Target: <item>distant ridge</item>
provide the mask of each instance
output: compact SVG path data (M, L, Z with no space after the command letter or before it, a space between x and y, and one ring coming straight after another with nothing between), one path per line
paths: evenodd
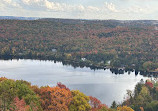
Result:
M12 20L36 20L40 18L36 17L22 17L10 16L0 16L0 20L5 20L3 19Z
M69 18L71 19L65 18L48 18L32 17L26 17L10 16L0 16L0 20L36 20L45 21L49 21L61 23L76 24L86 24L97 23L95 22L99 23L104 24L110 23L111 25L111 23L116 25L116 24L121 26L121 25L125 26L126 25L137 26L139 27L141 25L145 26L148 25L154 25L158 26L158 20L119 20L111 19L107 20L91 19L73 19Z

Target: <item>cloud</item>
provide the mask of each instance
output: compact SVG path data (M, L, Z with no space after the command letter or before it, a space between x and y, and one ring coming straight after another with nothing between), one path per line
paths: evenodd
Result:
M109 10L113 12L119 12L116 8L115 3L114 5L111 1L111 3L105 2L105 7Z
M103 9L103 7L86 6L80 4L76 5L71 5L64 3L60 3L47 0L21 0L18 2L15 1L17 0L2 0L3 3L7 5L13 6L18 8L20 7L27 10L33 10L38 11L42 10L43 12L43 10L48 11L63 12L61 11L68 12L84 12L82 13L89 12L95 12L102 11ZM147 12L147 10L141 7L137 6L123 7L123 8L118 6L117 4L117 9L115 4L111 2L105 2L104 5L106 7L106 11L105 9L104 12L109 11L114 13L118 12L116 13L143 13Z
M13 0L2 0L5 2L10 4L12 1Z
M153 12L151 11L155 11L154 10L146 6L145 7L141 7L137 5L135 5L122 9L122 12L127 13L129 13L134 14L132 13L139 14L148 14Z
M91 6L89 6L87 7L88 11L99 11L101 10L97 7Z
M142 8L138 6L131 6L133 7L129 7L127 10L127 12L140 13L142 13L146 11Z
M45 3L43 2L47 0L22 0L23 3L29 5L34 4L38 4L38 5L43 3Z
M4 10L5 6L3 3L2 4L0 0L0 9L1 11Z
M39 10L39 9L43 10L52 11L60 11L58 12L62 11L66 11L64 12L69 11L77 10L79 11L83 11L85 7L81 5L76 6L74 5L70 5L65 3L51 2L53 1L43 0L22 0L22 5L25 7L23 8L27 7L31 8L33 10Z
M24 7L28 7L34 10L44 9L48 11L54 11L63 12L61 11L68 12L88 12L88 11L90 12L95 11L93 12L99 11L99 8L92 6L84 6L80 4L76 5L70 5L65 3L51 2L53 1L43 0L22 0L22 4Z
M4 5L2 6L7 6L7 5L11 7L15 7L20 8L20 6L16 1L10 0L2 0L1 2L0 0L0 4Z
M47 9L52 8L53 3L53 1L51 5L50 2L47 0L21 0L21 2L20 2L23 7L24 8L28 7L32 9L37 9L37 10L41 8L41 9L45 8L49 8Z
M106 2L104 3L106 8L107 9L112 12L123 13L133 13L131 14L136 13L145 14L149 12L151 9L149 7L145 6L132 5L121 7L118 5L117 7L119 8L116 9L116 5L115 4L111 2L111 3Z
M45 7L50 10L59 11L63 11L67 8L69 7L67 5L63 3L63 4L52 2L48 2L50 1L45 0Z
M86 8L82 5L78 5L80 6L77 6L77 9L80 11L84 11L85 9Z
M85 0L86 4L84 4L85 2L72 2L71 4L71 1L60 2L57 0L0 0L0 8L1 12L0 15L13 15L30 16L49 17L56 17L61 18L59 17L66 18L75 18L98 19L96 18L103 19L129 19L136 18L144 16L147 17L157 12L158 10L156 3L151 2L147 4L142 4L144 3L140 1L142 0L117 0L119 1L113 0L105 0L106 2L102 1L104 2L97 1L95 1L99 3L93 4L95 3L91 4L91 1L88 5L87 2L91 0ZM127 2L122 2L124 1L129 1ZM155 0L150 0L153 1Z

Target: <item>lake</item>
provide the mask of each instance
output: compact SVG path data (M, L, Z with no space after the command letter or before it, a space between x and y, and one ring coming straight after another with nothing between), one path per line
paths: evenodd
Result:
M44 86L49 85L51 86L55 86L57 82L60 82L64 84L71 89L79 90L89 96L93 96L97 98L102 101L102 103L106 104L109 106L111 105L112 101L122 102L123 101L126 94L126 90L128 89L133 91L135 86L142 78L144 81L149 78L143 76L139 74L137 75L133 72L132 71L129 75L128 73L114 75L109 69L105 70L95 70L95 71L85 67L83 68L74 68L71 66L66 66L59 62L54 63L53 61L28 60L0 60L0 77L6 77L10 79L20 79L28 81L32 83L32 85Z

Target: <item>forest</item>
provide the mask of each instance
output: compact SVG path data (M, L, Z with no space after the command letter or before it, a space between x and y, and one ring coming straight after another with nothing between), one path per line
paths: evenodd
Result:
M135 87L135 88L134 92L133 92L129 90L127 90L127 95L129 95L125 98L127 99L122 103L122 105L126 105L132 108L136 111L142 110L140 111L157 111L158 107L158 81L156 80L147 80L145 83L143 82L138 83Z
M158 26L155 21L128 21L106 20L84 20L62 19L40 19L36 20L0 20L0 59L33 59L50 60L61 61L65 63L75 64L77 66L83 66L99 68L124 68L127 70L133 70L150 73L158 73Z
M102 104L101 101L94 97L90 96L88 96L78 90L71 90L61 83L57 83L57 85L53 87L47 86L37 87L39 86L32 85L28 82L23 80L14 80L1 77L0 80L0 110L3 111L157 111L158 107L158 81L152 80L148 80L144 82L142 79L136 86L134 92L127 90L127 94L126 98L123 103L118 104L114 101L111 106L112 107L108 107L106 104Z

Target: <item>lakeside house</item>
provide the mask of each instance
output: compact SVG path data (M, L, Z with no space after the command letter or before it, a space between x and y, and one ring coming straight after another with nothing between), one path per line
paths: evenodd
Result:
M56 53L58 51L56 49L52 49L52 52Z
M86 61L86 58L81 58L82 61Z
M144 84L145 83L143 79L141 79L139 83L142 84Z

